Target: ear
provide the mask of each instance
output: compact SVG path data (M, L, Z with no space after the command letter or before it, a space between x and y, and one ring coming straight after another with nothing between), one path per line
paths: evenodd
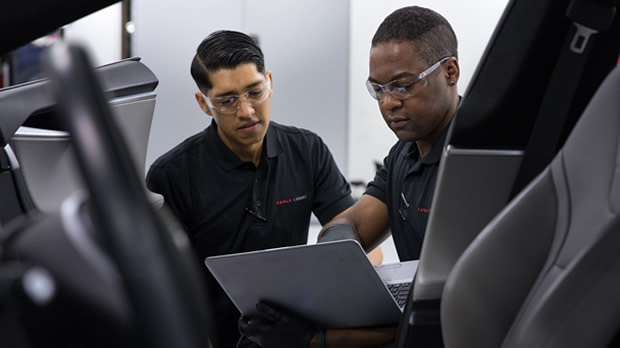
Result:
M445 70L446 78L448 82L454 82L454 83L458 82L460 75L460 68L458 60L454 57L450 57L445 63Z
M195 96L196 100L199 105L200 108L208 115L212 117L213 117L213 115L205 99L205 98L201 92L195 92Z

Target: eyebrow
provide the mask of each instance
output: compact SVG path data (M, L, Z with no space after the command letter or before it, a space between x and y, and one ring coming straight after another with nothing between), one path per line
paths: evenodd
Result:
M412 77L416 77L420 74L416 74L409 72L403 72L394 76L387 82L384 84L390 83L390 82L404 78ZM379 83L378 81L369 76L367 80L373 83Z
M223 97L240 95L235 91L225 91L215 95L214 98L218 98ZM245 86L244 91L246 91L253 88L258 86L266 82L266 78L265 80L255 82Z

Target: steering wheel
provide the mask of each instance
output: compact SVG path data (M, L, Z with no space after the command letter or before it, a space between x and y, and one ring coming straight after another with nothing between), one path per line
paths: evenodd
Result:
M89 192L89 202L91 218L118 270L133 312L137 328L137 342L146 347L183 347L190 348L207 347L211 324L205 301L207 292L195 259L190 253L189 243L183 231L170 228L148 200L144 186L130 157L127 145L112 116L111 110L98 81L85 49L77 45L55 44L44 58L44 67L50 77L52 92L57 100L56 113L71 135L77 161Z

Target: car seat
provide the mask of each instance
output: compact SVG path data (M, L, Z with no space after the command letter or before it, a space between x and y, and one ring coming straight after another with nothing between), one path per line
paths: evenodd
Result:
M445 347L605 347L612 340L620 325L620 218L620 80L620 68L616 67L608 76L594 96L562 148L551 163L483 229L460 257L450 274L443 291L441 309L441 320Z

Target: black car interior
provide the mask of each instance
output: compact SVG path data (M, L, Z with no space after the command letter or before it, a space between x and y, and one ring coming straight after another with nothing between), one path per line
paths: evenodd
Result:
M539 1L521 0L508 3L464 96L450 131L443 157L419 266L412 295L415 309L411 318L403 318L401 325L410 325L407 338L400 336L401 340L442 346L442 337L440 310L445 284L457 260L485 226L547 165L561 147L601 82L617 64L620 50L619 39L620 21L616 15L618 1ZM595 28L586 42L580 25ZM582 52L574 52L576 43L584 44ZM592 141L599 141L594 135Z
M451 128L442 160L421 258L410 297L412 312L402 316L396 347L617 347L620 324L620 216L620 93L618 0L513 0L509 1L465 94ZM185 236L174 219L155 209L143 186L142 176L113 111L115 98L153 93L158 80L138 58L93 69L86 52L77 45L55 45L48 53L44 64L50 78L0 90L0 338L14 347L98 346L205 347L209 336L216 343L205 290ZM34 193L34 184L20 158L20 126L61 133L70 144L81 182L48 205ZM72 19L116 1L102 1L71 11ZM45 21L45 31L61 25L63 19ZM21 16L22 24L34 22L35 14ZM0 47L4 51L15 47L19 41L10 41ZM23 41L37 38L35 33L24 36Z
M130 342L139 346L162 347L206 347L209 324L205 293L198 270L189 251L189 242L180 228L157 212L149 200L125 140L115 121L102 87L83 49L79 47L58 45L48 52L47 70L52 78L38 83L46 85L40 91L56 101L51 115L63 129L69 132L79 167L88 192L77 191L64 200L58 212L46 214L38 210L27 211L23 219L9 223L2 236L3 263L18 265L9 286L18 290L8 292L14 302L20 294L35 306L24 308L23 322L27 337L36 345L77 346L85 343L107 346ZM25 285L33 271L42 270L38 275L38 282L48 283L52 290L45 300L37 302L37 290ZM122 83L116 91L136 92L144 74L134 74L136 84ZM145 88L153 88L157 84L151 79L146 79ZM125 73L122 80L127 81L132 74ZM100 332L102 337L87 333ZM115 94L109 90L107 97Z
M38 80L32 82L4 88L0 94L0 108L3 112L0 127L0 143L4 149L1 155L5 164L0 171L0 188L8 195L1 203L0 223L6 224L13 218L33 210L48 212L54 212L58 210L62 202L68 195L84 186L82 177L77 169L69 134L53 116L55 101L49 92L48 80ZM144 175L144 163L156 96L154 92L158 82L153 72L136 58L132 58L96 68L96 72L117 120L122 126L123 134L128 143L140 174Z
M618 149L620 132L620 102L617 97L620 90L620 68L614 68L592 99L567 141L552 162L491 221L465 250L448 277L442 294L441 321L445 346L498 347L605 347L611 342L620 325L619 304L616 294L620 289L620 259L614 242L620 238L620 217L618 209Z

